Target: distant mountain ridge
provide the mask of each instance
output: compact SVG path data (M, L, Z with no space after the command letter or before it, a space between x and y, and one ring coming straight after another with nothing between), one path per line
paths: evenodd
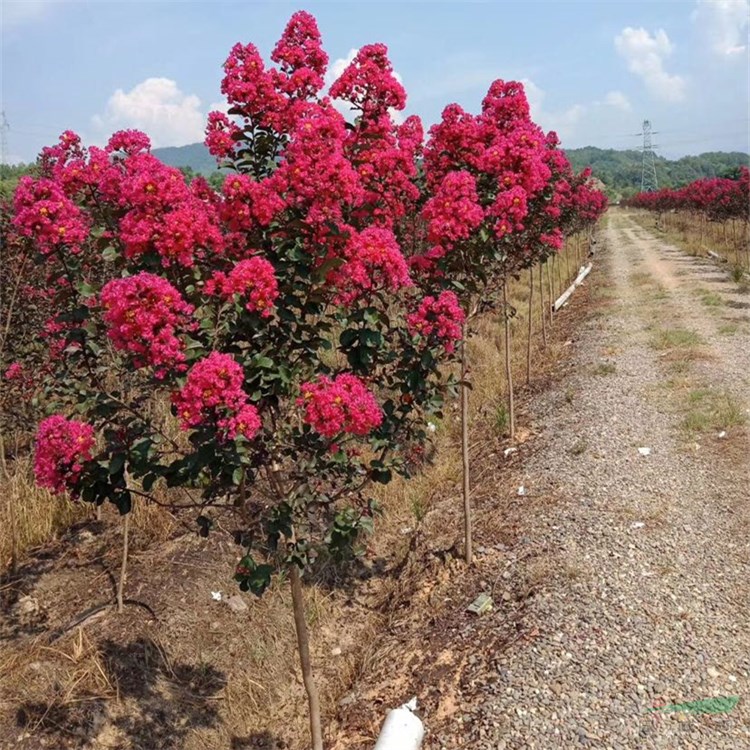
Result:
M579 171L588 166L592 168L593 175L602 181L612 195L628 195L638 191L641 183L641 153L635 150L603 149L589 146L575 149L564 149L575 171ZM740 152L709 152L694 156L686 156L676 160L670 160L657 156L655 162L658 185L666 187L675 187L703 177L722 176L750 163L750 155ZM198 173L206 175L216 172L216 161L201 142L184 146L154 149L153 153L166 164L177 167L188 167Z
M166 147L153 149L152 153L164 163L170 166L179 167L188 167L200 174L207 175L217 170L216 160L209 152L203 143L196 143L178 147Z

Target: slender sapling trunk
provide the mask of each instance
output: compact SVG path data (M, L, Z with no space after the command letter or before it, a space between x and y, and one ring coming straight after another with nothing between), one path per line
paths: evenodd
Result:
M513 386L511 352L511 337L509 308L507 298L507 283L504 279L503 284L504 335L505 341L505 355L506 377L508 388L508 394L507 401L508 405L509 427L510 439L514 440L515 434L514 395Z
M123 539L122 556L120 574L117 589L117 613L123 613L123 593L126 580L129 538L129 525L130 513L123 515Z
M318 691L314 680L311 661L307 625L305 617L304 596L302 588L299 568L293 563L289 568L292 596L294 620L299 654L304 686L308 697L310 730L313 750L323 750L323 745L320 704Z
M472 537L472 519L470 489L469 438L469 389L467 380L468 376L468 354L467 350L468 326L464 324L462 333L461 352L461 434L463 481L464 522L465 542L465 561L469 566L473 560Z
M526 368L526 384L530 385L531 354L533 326L533 298L534 290L533 267L532 265L529 269L529 296L528 319L527 355Z

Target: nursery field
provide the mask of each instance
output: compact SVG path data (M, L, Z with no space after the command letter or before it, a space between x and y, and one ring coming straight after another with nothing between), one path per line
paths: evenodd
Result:
M469 439L475 478L475 562L470 569L460 559L460 463L450 459L461 432L455 409L439 435L435 454L419 478L387 486L380 495L386 510L366 559L344 578L322 571L305 588L314 664L321 687L326 742L336 748L371 748L387 709L417 695L428 748L549 747L552 742L617 747L742 747L750 736L746 701L750 646L743 622L748 609L749 436L750 292L721 266L691 257L635 222L638 214L611 208L594 249L594 271L554 320L545 351L540 340L534 345L535 375L519 392L517 440L508 440L497 319L485 318L472 345L479 414ZM26 552L16 574L3 585L0 746L28 748L305 748L306 726L287 591L282 582L257 600L239 597L230 575L235 545L184 531L161 509L153 508L133 518L127 604L122 615L94 607L111 599L118 567L119 523L111 512L59 526L58 539ZM723 714L653 710L718 697L741 698ZM517 333L523 330L528 288L522 282L513 286ZM465 609L482 591L493 596L494 610L479 617ZM519 382L524 380L526 349L519 335L513 361Z
M221 101L200 120L217 171L211 180L161 162L146 131L117 129L97 146L67 129L0 196L0 529L0 748L80 750L364 750L374 746L388 710L402 706L415 736L395 740L398 750L472 748L748 746L750 520L748 168L673 189L638 194L614 209L589 169L574 171L556 132L543 130L532 118L532 84L496 78L472 111L447 101L429 129L407 109L407 92L383 42L365 44L331 65L315 17L294 12L266 59L255 43L234 43L221 67Z

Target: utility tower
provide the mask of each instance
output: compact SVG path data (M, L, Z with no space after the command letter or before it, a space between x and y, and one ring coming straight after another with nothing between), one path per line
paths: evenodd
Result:
M10 129L10 126L7 120L4 109L0 115L0 164L5 164L8 157L8 143L7 134Z
M655 157L652 142L652 135L655 134L652 130L650 121L644 119L642 127L642 133L638 134L643 136L642 157L642 167L641 192L651 192L656 191L658 187L655 166Z

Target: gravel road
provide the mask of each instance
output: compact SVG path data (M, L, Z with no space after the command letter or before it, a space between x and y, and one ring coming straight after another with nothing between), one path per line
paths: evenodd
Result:
M742 750L750 747L750 442L747 424L750 404L750 296L716 266L687 256L639 225L625 212L613 210L610 214L596 273L609 302L602 313L586 323L577 342L571 374L533 404L534 423L542 430L537 451L526 466L524 483L530 493L555 499L527 524L534 546L547 551L533 561L541 587L528 606L526 621L536 628L539 636L513 645L497 657L476 702L464 719L470 725L474 750L577 748ZM716 697L740 698L731 711L714 714L653 709Z

